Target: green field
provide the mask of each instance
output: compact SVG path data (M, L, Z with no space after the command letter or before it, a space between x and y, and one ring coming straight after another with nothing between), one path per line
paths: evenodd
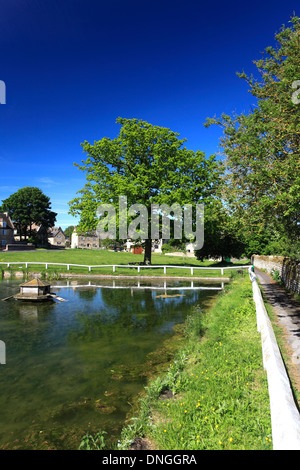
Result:
M152 268L140 268L140 272L138 272L138 267L143 261L144 256L125 252L114 252L106 250L89 250L69 249L67 250L38 250L30 252L2 252L0 255L0 262L5 263L19 263L10 265L9 269L13 271L20 270L25 270L42 272L46 272L46 266L37 264L28 264L27 270L24 263L49 263L47 267L47 272L52 273L92 274L115 275L125 275L160 276L164 275L173 276L216 277L221 277L220 266L235 266L230 263L221 264L213 261L207 261L201 262L194 258L187 258L180 256L172 256L156 254L152 255ZM112 265L128 265L129 263L137 267L134 268L116 267L114 272ZM223 274L226 277L230 276L235 270L226 269ZM102 265L103 266L90 268L82 266L70 266L73 264L92 266ZM50 263L61 263L70 264L69 271L66 266L61 266ZM7 269L7 264L0 264L0 269ZM191 269L199 267L211 269L195 269L192 274ZM180 266L182 269L177 269L170 266ZM243 262L236 265L250 264ZM163 266L168 266L165 272Z

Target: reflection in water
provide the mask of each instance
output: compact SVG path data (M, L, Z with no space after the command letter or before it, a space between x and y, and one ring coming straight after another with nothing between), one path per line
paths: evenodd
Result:
M18 308L20 315L21 319L27 321L37 321L38 319L38 307L35 303L22 302L22 304L20 304Z
M84 289L99 288L128 289L129 287L132 291L136 289L145 289L158 290L162 289L167 290L220 290L224 289L224 282L218 282L218 283L210 281L176 281L156 280L148 281L150 280L125 281L112 279L97 283L90 281L83 283L79 281L66 281L65 284L59 283L53 285L58 289L68 287Z
M145 386L149 372L150 355L161 346L173 333L173 326L184 321L193 305L200 305L203 311L207 308L218 291L210 288L221 288L220 284L198 284L191 289L190 282L181 283L175 282L167 286L161 281L140 284L117 281L86 282L78 281L52 282L52 290L69 302L24 303L14 300L1 303L0 329L1 339L6 344L6 364L0 366L0 384L1 388L0 403L0 448L34 449L39 448L67 449L78 448L82 433L105 430L116 439L121 429L133 399ZM15 281L1 281L0 286L0 299L18 292L19 283Z

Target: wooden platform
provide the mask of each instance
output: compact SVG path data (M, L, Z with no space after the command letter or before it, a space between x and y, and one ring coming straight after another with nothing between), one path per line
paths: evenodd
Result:
M20 293L13 296L13 298L17 300L28 301L49 301L47 300L52 301L54 300L52 295L47 294L45 295L37 295L29 293Z

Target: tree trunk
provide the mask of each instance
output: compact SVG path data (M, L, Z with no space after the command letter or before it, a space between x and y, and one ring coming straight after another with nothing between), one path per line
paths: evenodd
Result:
M149 238L145 240L145 245L144 260L144 264L149 265L151 264L151 260L152 246L152 242L151 238Z

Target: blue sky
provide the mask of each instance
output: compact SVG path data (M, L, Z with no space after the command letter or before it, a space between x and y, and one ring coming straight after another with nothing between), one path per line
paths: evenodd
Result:
M257 73L253 63L269 45L275 45L274 36L283 24L287 25L294 11L298 16L294 1L225 1L167 0L0 0L0 79L6 83L6 104L0 106L0 201L24 186L38 186L52 201L52 210L58 213L56 225L66 228L79 222L68 214L68 203L85 184L85 175L72 164L85 158L80 144L86 140L92 143L106 136L114 139L120 128L115 122L117 117L136 118L171 129L187 140L186 146L191 149L204 151L207 156L217 152L222 131L218 127L204 128L205 118L226 113L249 111L256 102L248 91L248 84L236 76L236 72Z

